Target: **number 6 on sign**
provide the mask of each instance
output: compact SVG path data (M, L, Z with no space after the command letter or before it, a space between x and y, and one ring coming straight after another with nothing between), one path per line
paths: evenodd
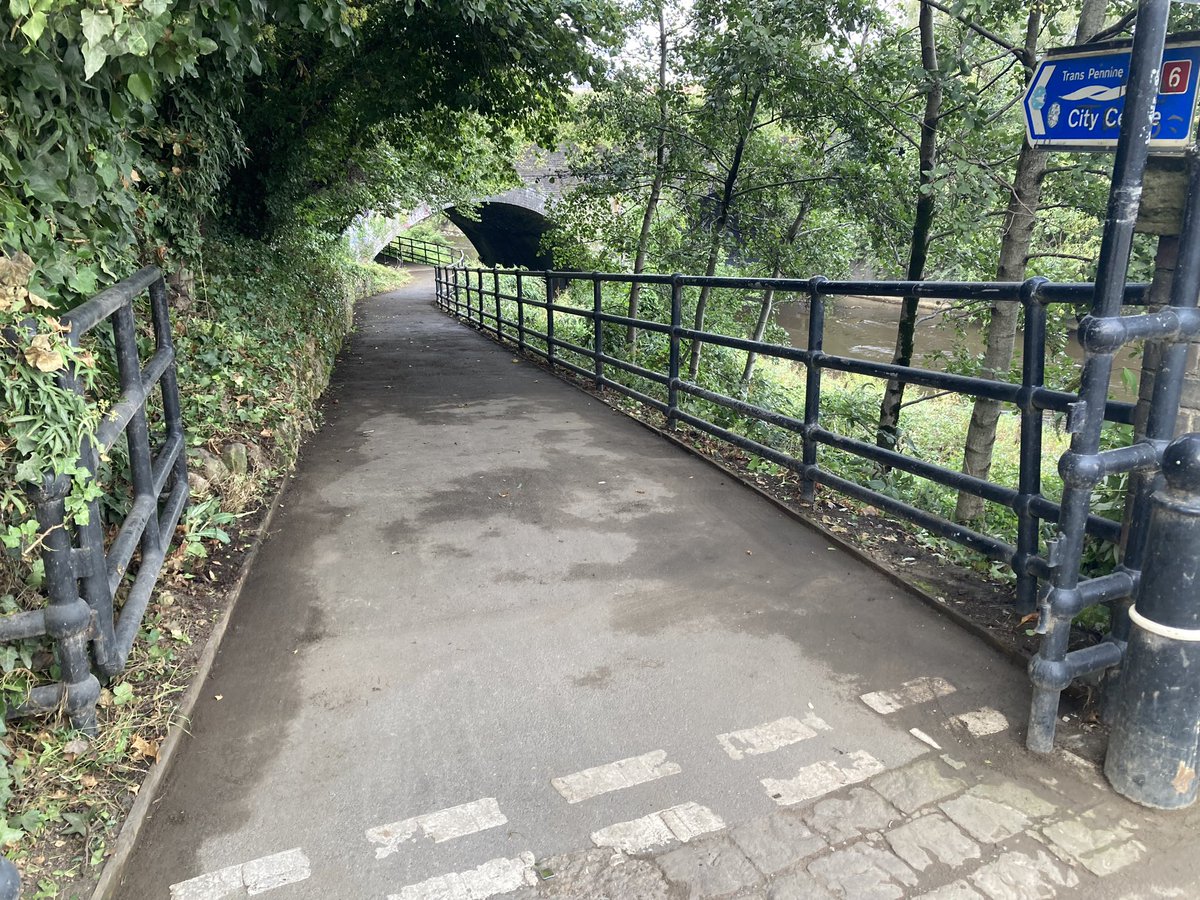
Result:
M1191 60L1178 60L1163 63L1159 94L1181 94L1186 92L1190 81L1191 65Z

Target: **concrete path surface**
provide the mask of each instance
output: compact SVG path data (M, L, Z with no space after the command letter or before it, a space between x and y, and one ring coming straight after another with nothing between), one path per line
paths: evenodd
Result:
M600 898L699 897L991 897L1194 897L1196 815L1154 816L1116 798L1082 759L1028 757L1020 744L1028 690L1024 672L876 573L703 462L435 310L427 269L410 287L366 302L329 392L326 425L308 444L240 601L190 730L117 894L127 898L379 898L477 900L491 896Z

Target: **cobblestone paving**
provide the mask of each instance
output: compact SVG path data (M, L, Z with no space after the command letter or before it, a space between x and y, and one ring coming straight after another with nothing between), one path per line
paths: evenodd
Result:
M624 900L631 898L729 898L739 900L899 900L1035 900L1065 896L1126 896L1104 890L1104 878L1147 859L1147 844L1138 835L1162 834L1171 824L1069 774L1050 778L1039 764L1040 778L1013 778L987 767L980 773L949 756L932 755L816 801L784 808L752 822L650 853L632 855L610 849L590 850L539 861L543 881L509 896L522 900L565 898ZM1197 896L1175 891L1148 896Z

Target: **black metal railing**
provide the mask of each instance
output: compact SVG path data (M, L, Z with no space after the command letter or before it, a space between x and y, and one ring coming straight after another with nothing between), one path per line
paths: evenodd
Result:
M1039 594L1039 583L1057 578L1059 540L1042 542L1042 522L1063 524L1063 505L1042 493L1041 470L1045 414L1064 414L1067 431L1075 433L1084 414L1079 395L1044 386L1048 306L1055 304L1091 304L1093 284L1055 284L1039 277L1020 283L881 282L713 277L439 267L436 274L436 299L441 308L482 331L605 388L610 388L664 414L669 429L682 422L794 472L802 479L804 499L811 501L819 484L887 512L1011 567L1016 575L1016 605L1023 613L1041 609L1039 630L1046 632L1064 607L1054 611ZM985 480L829 429L822 421L822 374L827 371L855 374L1014 405L1020 416L1019 474L1016 488ZM825 302L829 297L862 295L1021 304L1024 314L1021 383L1016 383L840 356L824 352ZM804 294L810 303L807 342L800 348L685 327L684 290L703 288ZM955 522L829 470L820 463L822 447L841 451L885 469L899 470L1006 507L1017 519L1015 543ZM685 355L693 342L799 363L806 373L802 414L768 408L689 381ZM635 282L669 293L670 321L635 318L603 310L603 285ZM665 368L649 368L606 350L605 325L656 333L670 341ZM720 425L688 408L688 398L697 398L800 437L799 457L781 445L757 440ZM1089 473L1092 488L1104 475L1155 465L1156 449L1144 441L1126 449L1092 452L1100 469ZM1081 583L1074 607L1127 598L1135 580L1122 568L1117 573ZM1076 676L1112 664L1120 649L1111 641L1067 655ZM1119 307L1112 318L1129 338L1171 336L1153 315L1122 315ZM1085 533L1114 543L1121 539L1121 523L1087 513L1074 521L1081 543ZM1094 317L1085 320L1080 334L1089 352L1101 351L1099 333L1115 353L1114 324L1098 325ZM1109 400L1106 389L1096 413L1107 422L1132 424L1134 404ZM590 283L592 304L565 305L558 290L578 282ZM1122 291L1123 307L1143 307L1149 294L1146 285L1130 285ZM564 339L563 315L585 323L588 339L579 343ZM609 375L615 370L642 380L637 388ZM1067 491L1078 476L1064 456ZM1168 316L1178 335L1176 313Z
M466 257L462 250L430 241L399 235L380 251L379 256L399 262L404 262L435 266L462 265Z
M104 322L111 321L121 394L102 417L93 437L82 440L80 464L95 476L100 460L124 435L132 484L132 503L114 539L106 546L99 500L89 502L87 524L68 525L65 502L71 490L70 477L47 475L41 484L29 489L40 527L48 607L0 617L0 640L10 641L46 635L54 640L60 671L59 682L34 688L25 702L7 709L7 717L65 709L73 726L95 735L99 683L96 673L109 678L123 671L188 496L186 454L166 287L160 270L149 266L60 317L76 347L84 335ZM155 350L143 367L139 356L134 301L148 290ZM160 392L162 427L153 448L146 404L157 386ZM57 376L60 387L83 393L75 372L68 368Z

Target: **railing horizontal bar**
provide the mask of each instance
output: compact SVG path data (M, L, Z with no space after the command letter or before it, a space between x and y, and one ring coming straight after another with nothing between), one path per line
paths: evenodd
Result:
M1019 402L1025 388L1021 385L1008 382L892 364L826 354L820 354L816 364L825 369L886 379L896 378L907 383L1015 404ZM1033 406L1047 411L1064 412L1080 398L1074 394L1039 387L1032 390ZM1109 401L1106 407L1106 421L1127 424L1132 423L1133 404L1117 401Z
M174 464L184 445L184 439L182 433L176 433L169 436L160 448L152 463L153 483L153 496L160 496Z
M120 617L115 629L113 647L100 670L111 677L124 669L143 617L163 564L170 537L175 528L186 501L188 488L186 482L180 482L172 487L160 528L160 539L155 550L141 559L137 575L122 607Z
M105 450L110 449L138 410L143 407L152 389L170 365L174 362L175 354L173 348L162 348L156 351L143 371L141 381L132 389L124 392L120 401L114 405L104 418L96 432L97 443Z
M678 389L689 394L751 417L801 434L805 428L803 420L772 411L747 402L705 389L693 383L681 380L677 384Z
M629 373L665 386L669 383L669 379L666 375L643 367L620 358L604 354L601 358L606 365L611 365Z
M527 333L527 343L524 350L535 354L543 359L549 359L549 353L544 349L540 348L528 343L528 339L533 333Z
M156 508L157 498L149 495L143 495L136 498L117 535L110 547L105 560L107 577L110 596L114 596L151 515Z
M804 466L801 461L787 454L682 410L676 410L676 416L679 420L748 451L785 467L799 474L803 474Z
M1101 643L1073 650L1065 654L1064 660L1066 668L1072 679L1104 671L1120 663L1123 655L1121 647L1113 641L1102 641Z
M665 415L669 410L668 405L661 401L636 389L604 376L600 380L600 384L617 391L636 400L641 403L654 409Z
M909 456L895 451L835 433L818 426L811 431L812 438L826 445L885 466L898 469L956 490L965 491L988 501L1013 509L1019 496L1016 490Z
M554 311L572 315L590 320L594 319L594 311L590 308L585 309L577 307L566 306L556 303L547 306Z
M705 343L753 352L760 355L786 359L806 363L813 356L809 351L799 348L769 343L685 328L680 328L679 333L681 337L691 340L699 340Z
M582 367L556 356L555 361L555 365L565 367L573 372L590 380L594 380L594 372L586 368Z
M1084 605L1091 605L1115 601L1133 596L1141 580L1141 573L1123 569L1119 569L1105 575L1081 581L1076 587L1082 596Z
M1099 461L1103 471L1109 474L1148 470L1159 467L1160 461L1160 450L1145 440L1126 446L1098 452Z
M974 377L834 355L820 354L815 363L825 369L884 379L898 378L906 383L931 388L937 390L948 390L1003 402L1015 403L1020 398L1021 386L1007 382Z
M0 618L0 641L14 641L36 637L46 634L45 615L45 609L19 612Z
M1087 532L1108 541L1115 543L1120 539L1121 528L1120 523L1093 514L1088 516L1086 527ZM1031 498L1030 502L1032 511L1041 519L1055 523L1059 521L1061 510L1059 504L1043 496L1039 495Z
M51 684L41 685L30 690L24 700L18 703L11 704L6 707L5 716L6 720L25 716L55 712L62 708L66 686L60 682Z
M781 292L816 292L823 296L854 296L899 298L909 296L930 299L994 301L1019 301L1026 284L1022 282L883 281L839 281L807 278L712 277L685 275L678 278L684 286L759 290L769 287ZM551 279L564 282L578 281L670 285L675 276L657 273L641 274L546 270L488 269L470 268L469 272L495 272L501 276L521 274L528 278ZM1036 298L1043 303L1089 303L1093 297L1094 287L1091 283L1062 283L1042 282L1036 286ZM1148 284L1131 284L1126 287L1125 300L1130 305L1144 305L1148 294Z
M676 415L679 419L726 441L793 470L804 476L915 523L929 531L973 549L992 559L1012 564L1016 549L1003 542L954 523L814 466L805 468L799 460L680 410Z
M1059 412L1066 412L1080 398L1075 394L1043 388L1038 388L1034 394L1034 403L1036 407L1045 410ZM1121 424L1133 424L1134 403L1121 401L1110 400L1106 402L1105 415L1105 421Z
M593 349L584 347L555 337L551 340L554 346L574 352L591 359L595 359L595 353Z
M165 552L169 547L173 536L180 520L191 490L185 481L173 485L160 518L160 545Z
M601 313L599 317L601 321L629 326L631 325L641 330L665 334L669 334L671 330L670 326L656 322L628 317L617 314L607 313Z
M854 498L890 512L942 537L971 548L991 559L1012 565L1015 558L1015 548L1004 542L954 523L921 509L908 504L819 468L809 474L813 480Z
M86 333L122 306L131 302L161 276L161 271L155 266L147 266L59 317L62 324L70 326L72 336L76 338Z

